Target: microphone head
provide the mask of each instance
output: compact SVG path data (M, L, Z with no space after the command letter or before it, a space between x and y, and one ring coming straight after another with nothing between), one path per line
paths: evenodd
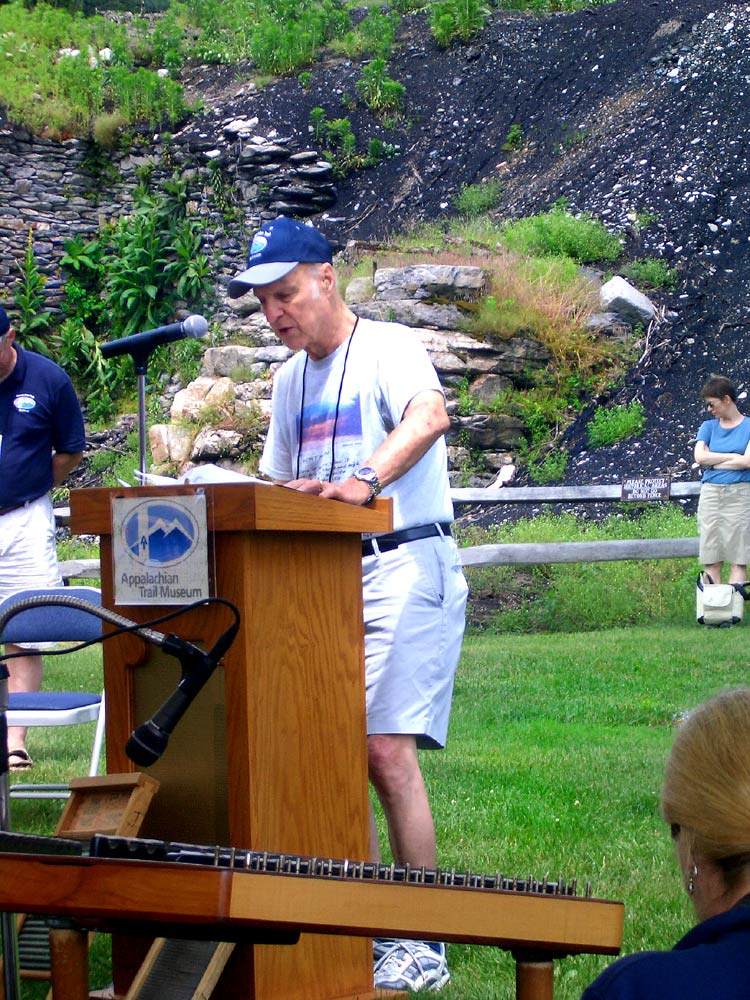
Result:
M151 719L134 731L128 740L125 749L127 756L138 766L147 767L153 764L161 757L167 746L170 735L161 729Z
M188 317L182 323L184 333L191 338L200 339L208 332L208 322L203 316L195 314Z

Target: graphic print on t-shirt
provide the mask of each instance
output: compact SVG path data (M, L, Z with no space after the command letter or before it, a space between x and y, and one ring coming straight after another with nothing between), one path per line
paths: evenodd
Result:
M352 398L341 398L338 404L336 399L327 399L305 405L302 417L302 440L299 464L299 477L338 481L348 477L361 463L362 422L359 393Z

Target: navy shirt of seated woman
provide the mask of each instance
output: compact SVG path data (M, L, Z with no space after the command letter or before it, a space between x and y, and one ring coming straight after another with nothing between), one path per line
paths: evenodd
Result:
M750 687L721 693L692 711L679 729L667 763L661 798L661 813L672 832L681 878L699 923L670 950L630 954L611 965L584 991L582 1000L750 1000L750 752Z

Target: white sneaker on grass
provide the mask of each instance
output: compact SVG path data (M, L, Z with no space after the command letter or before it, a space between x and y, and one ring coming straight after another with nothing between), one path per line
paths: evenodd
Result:
M417 992L421 990L438 991L449 982L450 977L445 954L445 946L441 943L432 944L423 941L375 939L374 944L375 965L374 970L374 984L376 988L403 991Z

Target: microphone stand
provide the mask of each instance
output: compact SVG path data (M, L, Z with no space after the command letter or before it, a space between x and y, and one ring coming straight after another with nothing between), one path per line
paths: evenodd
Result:
M134 361L137 378L138 408L139 438L139 469L142 476L146 475L146 456L147 452L146 439L146 428L147 424L146 411L146 401L145 390L148 359L151 352L145 348L132 349L131 355Z

